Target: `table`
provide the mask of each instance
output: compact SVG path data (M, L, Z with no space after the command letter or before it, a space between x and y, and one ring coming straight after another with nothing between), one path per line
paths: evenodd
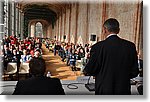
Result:
M75 85L79 88L77 89L70 89L66 86L69 84L74 83L78 83L78 81L64 80L62 81L61 82L66 95L93 95L96 93L93 91L91 92L87 90L89 89L86 89L84 84L72 84ZM1 81L0 84L1 82L0 87L1 87L0 94L5 95L11 95L13 92L15 88L15 86L17 82L18 81ZM73 88L75 87L71 86L69 86Z
M66 80L61 80L62 85L64 90L67 96L68 95L93 95L96 93L94 91L90 91L87 89L86 89L84 84L73 84L75 85L79 88L75 89L69 89L67 86L67 84L74 83L78 83L78 81ZM18 81L1 81L0 84L1 89L0 92L1 95L11 95L13 92L15 88L15 86L17 82ZM140 93L138 93L135 85L132 85L131 87L131 91L133 95L137 95Z

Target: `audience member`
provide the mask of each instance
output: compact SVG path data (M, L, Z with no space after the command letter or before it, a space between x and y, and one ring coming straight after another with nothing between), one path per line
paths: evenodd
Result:
M27 55L27 50L24 49L23 51L23 55L21 55L20 63L21 62L28 63L31 59L32 58L31 55Z
M24 80L18 81L14 92L13 95L65 95L65 94L60 81L58 78L53 78L47 77L44 75L46 67L45 65L45 61L43 59L39 58L33 58L29 63L30 70L29 70L32 76L31 78Z

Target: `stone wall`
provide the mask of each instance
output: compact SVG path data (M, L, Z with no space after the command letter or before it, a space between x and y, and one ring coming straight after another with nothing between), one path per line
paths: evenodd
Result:
M143 36L142 31L143 33L142 29L141 24L142 26L141 17L142 13L141 12L141 8L142 4L139 2L128 2L128 3L124 1L120 2L110 2L90 3L85 3L87 2L81 3L76 3L66 4L66 6L65 11L62 11L58 16L54 30L58 30L57 31L53 31L56 33L58 40L63 41L63 36L66 35L66 42L75 43L80 43L82 44L89 43L90 35L93 34L97 35L97 39L96 40L100 41L104 39L102 33L102 26L105 20L109 18L116 18L120 23L120 31L119 36L135 43L138 51L141 50L142 42L141 40Z
M66 40L64 41L69 42L70 42L70 16L71 18L70 13L70 5L68 5L65 10L65 16L66 14L65 18L66 16L65 23L65 30Z
M87 12L88 8L87 10L88 5L85 3L81 4L79 4L78 9L78 14L77 29L77 39L76 39L78 44L83 44L88 42L88 32L87 34L88 26L88 17L87 19L88 15L88 10Z
M90 38L90 35L93 34L97 36L97 39L95 40L100 40L101 39L102 29L101 30L102 26L102 4L100 3L94 3L92 4L88 4L88 38Z

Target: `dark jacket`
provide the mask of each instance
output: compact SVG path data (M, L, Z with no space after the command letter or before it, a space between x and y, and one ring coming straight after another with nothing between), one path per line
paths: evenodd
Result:
M42 76L40 77L33 77L29 79L20 81L19 80L17 84L14 92L13 95L65 95L65 94L59 79L55 78L50 78Z
M92 75L96 77L95 82L95 90L96 90L95 94L110 95L116 94L121 95L126 95L131 94L130 87L131 89L130 83L130 79L136 77L138 74L139 73L138 68L138 62L136 50L134 43L124 40L120 38L116 35L112 35L105 40L97 43L98 44L93 45L91 49L91 56L89 61L84 70L84 72L90 75Z

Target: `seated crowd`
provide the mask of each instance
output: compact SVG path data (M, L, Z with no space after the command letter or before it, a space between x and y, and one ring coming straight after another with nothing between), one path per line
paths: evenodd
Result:
M61 42L55 40L51 40L47 39L42 40L39 38L30 38L26 37L26 38L22 40L18 38L15 36L9 36L11 37L5 36L5 38L3 40L3 44L4 48L3 52L4 56L4 72L7 71L7 67L8 63L17 63L17 68L19 68L21 63L29 63L29 67L30 67L29 72L32 74L35 72L30 69L36 67L30 66L30 65L34 63L34 66L40 67L40 63L46 63L44 61L42 58L42 48L41 50L42 45L42 41L45 41L43 42L48 50L54 53L54 55L55 57L57 53L60 56L62 61L66 63L66 65L71 67L72 71L76 71L80 70L78 68L82 69L81 70L85 67L89 60L90 56L91 45L89 44L85 44L84 46L81 44L77 44ZM138 60L138 61L140 73L139 74L140 77L143 77L143 61L138 54L139 59ZM139 85L138 88L139 93L142 94L143 91L139 91L139 90L143 90L143 84L137 84ZM60 85L61 91L60 93L52 93L55 94L64 94L64 91L62 90L62 86ZM46 68L45 64L44 65L44 69L40 69L43 70L44 70L44 71L40 76L42 76L46 73L44 73ZM17 88L14 94L18 94L18 88ZM45 80L48 80L43 77L41 77ZM45 94L51 94L49 93L42 93ZM33 76L39 76L38 74ZM36 94L31 92L30 94ZM60 83L60 81L58 81L59 85ZM38 63L37 63L39 60L39 66ZM39 59L40 57L42 59ZM23 93L22 93L20 94L25 94ZM38 59L36 59L37 57ZM34 60L32 60L33 58ZM33 61L33 63L31 62ZM18 87L20 86L16 86ZM39 71L40 73L40 70Z
M78 44L68 43L62 42L55 40L53 40L45 39L44 43L45 43L46 48L50 51L54 53L54 55L55 57L57 53L61 58L63 62L66 62L66 65L71 66L73 71L74 71L78 70L75 68L77 64L76 62L81 62L81 63L83 67L86 66L87 62L88 63L90 57L90 53L91 47L93 45L87 44L86 44L83 46L82 44ZM143 77L143 61L141 57L141 55L142 54L138 53L138 66L139 70L141 70L139 74L139 76Z
M5 39L4 37L3 42L4 51L3 49L4 59L4 73L7 69L8 62L9 63L17 63L17 67L19 68L21 63L29 63L30 60L35 57L43 57L41 56L42 54L42 50L41 48L42 44L39 38L30 38L26 37L25 39L21 40L21 39L16 37L15 35L13 36L8 37L8 36L5 35Z
M84 46L81 44L76 44L76 45L72 43L71 44L69 43L62 42L51 40L46 39L45 44L48 49L54 53L54 57L57 53L60 56L63 62L66 62L66 65L71 66L71 67L73 71L77 71L78 70L76 66L77 66L78 62L82 63L80 65L80 67L84 67L88 61L90 56L90 51L91 47L90 44L85 44L85 46Z

